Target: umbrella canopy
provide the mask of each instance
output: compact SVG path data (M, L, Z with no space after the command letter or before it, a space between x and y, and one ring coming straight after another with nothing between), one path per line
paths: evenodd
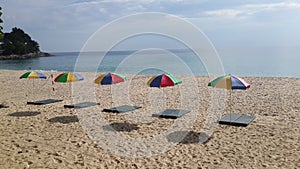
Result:
M57 76L54 80L56 82L66 83L67 82L73 82L80 81L84 79L82 76L77 73L68 72L66 73L62 73Z
M35 79L39 78L46 79L47 78L44 74L34 71L30 71L25 73L21 76L20 75L20 79L25 78L37 78Z
M107 74L102 74L94 80L94 83L104 85L109 85L118 83L123 82L125 81L126 77L126 76L120 74L112 73L105 73Z
M221 76L210 82L208 85L209 86L217 88L221 88L229 90L245 90L249 88L250 88L250 84L249 84L242 79L238 77L230 75L224 75L226 76Z
M147 82L148 86L152 87L156 87L160 88L163 87L174 86L182 83L182 80L179 79L173 76L165 74L161 74L161 75L154 76Z

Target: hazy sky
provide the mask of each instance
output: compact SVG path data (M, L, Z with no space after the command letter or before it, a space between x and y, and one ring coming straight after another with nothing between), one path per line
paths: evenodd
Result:
M300 1L296 0L245 0L241 1L233 0L130 0L0 0L0 4L3 13L2 18L4 21L4 32L10 32L13 27L18 27L22 29L40 44L42 51L54 52L59 51L78 51L82 48L84 44L93 33L104 25L114 20L127 15L145 12L161 12L175 15L188 20L194 24L205 33L216 47L239 47L258 46L262 47L275 46L286 47L293 46L299 46L300 38Z

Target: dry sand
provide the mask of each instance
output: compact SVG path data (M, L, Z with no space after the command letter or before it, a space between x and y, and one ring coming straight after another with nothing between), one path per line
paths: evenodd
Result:
M51 80L34 80L34 91L32 79L21 79L17 78L26 71L16 71L0 70L1 92L0 103L10 107L0 109L0 168L127 168L300 168L300 79L292 78L268 78L246 77L243 78L252 85L248 91L233 91L231 113L240 113L257 116L255 120L247 127L238 127L219 125L213 120L229 112L229 99L221 100L224 92L207 87L209 77L196 77L196 83L192 83L193 77L181 77L184 83L173 88L159 89L148 88L145 83L150 76L130 76L127 82L112 86L113 94L110 94L110 86L96 86L92 89L87 87L85 83L96 77L94 73L82 73L86 82L76 82L75 89L82 87L78 95L71 95L69 84L51 84ZM178 120L154 118L150 115L166 108L187 108L192 112ZM102 112L103 108L121 105L125 103L139 106L143 108L124 114L114 114ZM100 105L85 109L81 112L73 109L65 109L62 105L72 103L74 98L78 101L98 101ZM26 105L26 101L34 101L48 98L63 99L63 102L40 106ZM213 136L205 143L199 143L205 134ZM188 133L186 137L181 140L175 139L183 133ZM86 128L89 124L92 127L98 127L101 135L97 134L96 129ZM48 77L51 73L57 76L58 72L44 72ZM107 125L101 125L103 119ZM224 103L225 109L221 110ZM85 96L88 92L90 97ZM54 93L52 87L56 88Z

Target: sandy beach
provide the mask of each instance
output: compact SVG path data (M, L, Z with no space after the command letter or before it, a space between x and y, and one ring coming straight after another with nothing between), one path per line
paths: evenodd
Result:
M74 83L73 90L81 89L75 95L71 93L70 84L52 84L50 80L18 79L25 71L0 70L1 92L0 103L9 107L0 109L0 168L134 168L290 168L300 168L300 79L294 78L280 78L242 77L252 86L246 91L233 91L230 102L227 94L224 100L216 94L222 94L226 92L208 87L209 77L190 77L178 76L184 81L181 85L163 89L151 88L146 85L147 80L151 77L146 75L128 76L128 81L112 86L97 86L91 83L94 88L89 88L86 84L96 77L94 73L81 73L85 77L84 81ZM219 125L213 120L230 112L234 113L251 115L257 117L248 127L239 127ZM192 110L190 113L176 120L172 119L153 118L151 115L166 108L178 108ZM102 112L101 109L125 104L140 106L143 108L128 113L118 114ZM63 108L63 105L81 101L96 101L101 105L79 110ZM62 99L62 102L44 105L26 105L27 101L43 100L48 98ZM98 137L93 137L94 130L89 130L88 125L93 127L97 126L102 134ZM212 136L204 143L200 142L205 133ZM187 134L183 139L177 140L176 136L186 132ZM58 75L58 72L43 72L47 76ZM220 109L216 103L224 104L224 110ZM92 116L98 116L101 120L96 119L91 123ZM136 143L137 141L146 140L149 144ZM101 126L103 120L107 123ZM109 92L113 88L113 95ZM216 102L217 97L222 99ZM120 140L113 136L119 136Z

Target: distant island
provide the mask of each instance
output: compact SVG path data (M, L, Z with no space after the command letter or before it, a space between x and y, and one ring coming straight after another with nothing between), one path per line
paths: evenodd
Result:
M45 52L41 52L39 48L39 44L35 41L31 39L32 38L21 29L16 27L12 29L12 32L8 33L4 33L3 39L2 39L0 47L0 60L4 60L23 59L27 59L40 57L51 56L51 54Z

